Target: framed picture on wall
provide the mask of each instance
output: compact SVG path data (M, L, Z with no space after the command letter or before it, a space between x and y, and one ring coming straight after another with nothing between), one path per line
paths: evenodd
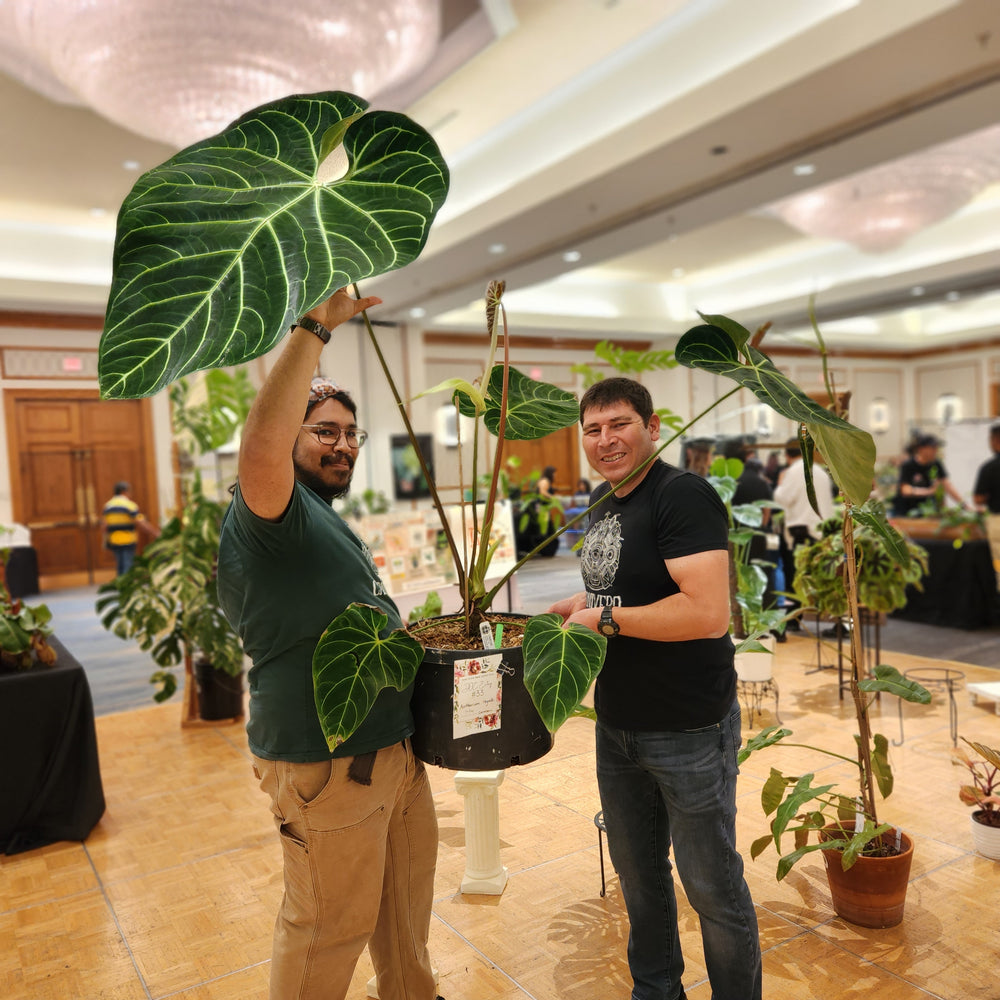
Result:
M419 460L408 435L392 435L390 439L391 459L393 477L394 499L402 500L427 498L431 496L429 487L421 469ZM417 434L416 439L429 471L433 477L432 434Z

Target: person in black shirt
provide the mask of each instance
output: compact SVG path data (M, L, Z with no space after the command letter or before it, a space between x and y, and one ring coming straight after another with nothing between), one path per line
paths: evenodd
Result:
M550 610L609 637L605 663L595 685L598 784L611 857L618 874L630 922L628 957L636 998L683 999L683 971L670 850L688 899L699 915L706 966L714 998L730 1000L761 1000L761 960L756 915L735 842L737 755L742 736L729 624L728 515L717 493L706 479L652 459L661 428L648 391L634 380L616 377L601 380L585 392L580 407L585 452L592 467L606 480L594 493L594 499L613 494L593 511L580 558L586 590L554 605Z
M911 455L900 467L896 494L892 503L893 516L911 516L923 502L938 495L939 489L949 496L961 507L965 506L963 499L951 483L943 464L937 456L939 442L934 436L924 435L917 438L913 444Z
M993 452L993 457L981 465L978 471L973 490L973 500L977 507L986 511L986 524L998 586L1000 590L1000 423L995 423L990 429L990 445Z

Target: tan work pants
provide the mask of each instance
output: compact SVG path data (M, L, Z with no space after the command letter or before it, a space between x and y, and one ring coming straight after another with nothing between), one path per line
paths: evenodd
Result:
M988 538L990 545L993 565L996 575L997 587L1000 591L1000 514L987 514L985 519Z
M254 770L262 788L270 797L283 848L285 890L275 927L270 986L270 1000L341 1000L346 996L357 961L368 944L382 1000L434 1000L435 985L427 949L437 848L437 822L426 772L407 741L378 751L368 786L347 779L351 758L304 764L254 759Z

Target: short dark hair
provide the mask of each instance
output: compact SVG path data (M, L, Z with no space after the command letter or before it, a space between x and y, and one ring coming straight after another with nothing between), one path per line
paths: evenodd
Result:
M921 435L916 438L913 445L914 448L932 447L938 447L940 443L939 439L932 435L928 435Z
M585 412L590 408L603 409L618 402L627 402L647 425L654 412L652 397L646 387L635 380L623 377L610 377L599 381L587 389L580 400L580 423L583 424Z
M114 487L114 495L121 495L127 493L130 488L130 484L126 481L117 481Z
M790 438L786 441L785 448L785 455L790 458L801 457L801 445L798 438Z

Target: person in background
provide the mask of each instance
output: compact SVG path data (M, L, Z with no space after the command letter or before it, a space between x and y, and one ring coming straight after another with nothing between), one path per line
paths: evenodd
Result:
M819 462L813 462L812 469L814 486L819 515L814 511L809 501L800 444L796 437L786 440L785 453L787 464L780 474L772 498L783 508L781 557L787 593L793 592L795 575L794 553L798 547L816 541L818 525L834 515L833 484L829 475ZM795 598L786 598L786 611L790 612L801 606ZM786 630L798 631L800 627L797 618L786 622Z
M978 470L973 490L973 500L977 507L986 512L986 525L998 587L1000 590L1000 423L995 423L990 427L989 442L993 454L992 458L983 463Z
M535 491L541 496L548 497L552 496L556 472L556 468L552 466L546 466L537 482Z
M737 757L741 736L729 618L728 518L720 497L705 479L652 458L661 429L648 389L630 379L612 376L587 389L580 403L584 450L592 468L607 480L596 489L594 499L613 494L593 511L580 556L585 591L554 604L549 610L608 637L606 657L595 687L597 776L610 854L620 882L630 922L628 961L634 984L632 998L674 1000L685 997L671 849L687 898L699 916L706 968L715 1000L760 1000L762 988L760 949L756 916L735 840Z
M938 457L939 440L929 435L922 435L913 442L911 455L900 467L896 494L892 502L892 516L912 516L923 502L938 495L939 490L951 498L961 507L965 507L964 500L951 483L944 466Z
M355 400L328 378L312 378L333 329L381 300L371 297L355 300L343 288L299 320L254 401L242 434L236 488L221 529L218 575L219 602L251 658L248 738L254 773L269 799L283 854L284 891L274 931L270 983L270 1000L345 1000L357 961L367 945L377 976L380 995L388 1000L434 1000L436 986L427 950L438 839L435 809L424 765L412 754L411 688L382 690L368 715L348 739L331 752L322 731L313 694L312 657L319 638L332 620L354 602L374 605L389 618L383 634L401 626L399 611L386 592L368 548L330 505L347 493L366 433L357 427Z
M103 507L102 512L105 546L114 555L116 566L116 574L120 576L128 571L132 566L135 558L140 532L149 538L156 538L159 534L159 530L143 516L137 503L129 497L130 485L127 481L118 481L114 487L114 495Z
M708 477L712 461L714 442L712 438L697 438L687 443L685 447L685 468L701 477Z

